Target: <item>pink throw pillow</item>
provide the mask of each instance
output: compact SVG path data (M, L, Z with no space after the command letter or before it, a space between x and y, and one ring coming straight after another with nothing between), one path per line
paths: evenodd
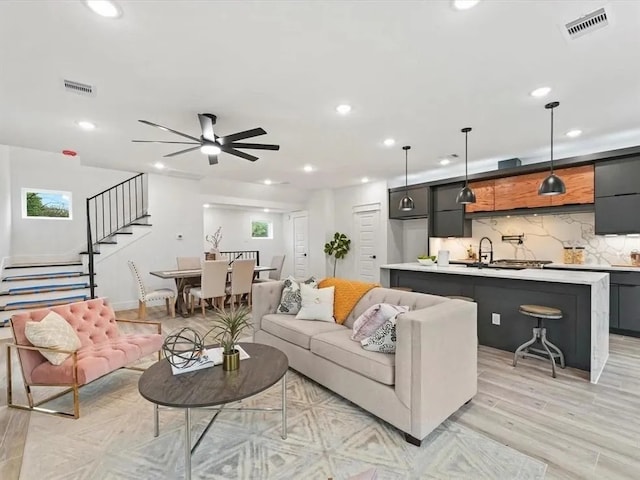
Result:
M351 339L358 342L370 336L389 319L400 313L405 313L409 311L409 306L400 306L382 303L384 304L376 304L370 307L354 322Z

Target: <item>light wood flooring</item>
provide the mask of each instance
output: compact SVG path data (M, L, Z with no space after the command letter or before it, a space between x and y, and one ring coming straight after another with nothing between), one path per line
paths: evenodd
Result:
M479 364L478 393L471 403L460 409L450 419L548 464L547 479L590 479L607 480L640 478L640 339L611 335L610 349L611 355L599 384L594 386L588 382L586 373L574 369L558 370L558 379L551 378L547 364L533 359L520 360L517 369L511 366L512 354L486 347L479 348ZM30 413L0 406L0 480L18 480ZM165 333L181 326L192 326L209 330L200 315L187 319L167 317L164 308L149 308L149 320L162 320ZM0 405L6 405L5 382L4 374L0 379ZM0 372L6 369L5 347L0 343ZM119 312L119 318L136 318L136 311Z

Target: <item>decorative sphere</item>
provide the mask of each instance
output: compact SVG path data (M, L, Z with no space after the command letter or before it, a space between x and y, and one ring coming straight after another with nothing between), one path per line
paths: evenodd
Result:
M194 330L188 327L184 327L174 333L168 335L164 341L162 348L163 352L169 363L177 368L186 368L192 366L201 356L205 346L202 336Z

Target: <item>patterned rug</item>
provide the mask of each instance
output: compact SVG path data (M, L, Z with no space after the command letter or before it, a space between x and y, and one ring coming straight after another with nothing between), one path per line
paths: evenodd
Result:
M547 465L448 420L429 436L419 448L406 443L398 430L301 375L291 371L288 375L288 439L280 438L280 414L259 412L222 412L192 457L193 479L278 479L325 480L329 477L339 480L372 467L377 467L379 479L489 479L494 480L543 479ZM160 410L160 437L153 438L152 405L141 397L137 390L138 372L121 370L81 389L81 419L73 420L32 413L24 454L21 479L151 480L183 478L183 410L164 409ZM243 406L280 407L280 384L257 396L242 402ZM193 410L194 435L204 429L212 413L204 410ZM69 400L55 400L56 407L69 408Z

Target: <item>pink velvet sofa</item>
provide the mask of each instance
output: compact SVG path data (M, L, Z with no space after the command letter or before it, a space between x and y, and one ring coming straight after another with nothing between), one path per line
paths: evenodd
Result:
M160 323L117 319L106 297L91 300L21 313L12 316L11 321L12 330L15 343L7 346L8 371L7 388L7 406L78 418L79 414L78 388L118 369L126 366L156 352L159 358L163 340ZM33 346L25 336L26 321L41 321L50 311L54 311L60 315L73 327L81 341L81 347L61 364L56 366L47 361L41 353L45 348ZM17 349L29 406L16 404L12 402L11 348ZM46 409L39 406L69 392L73 392L74 412L70 413ZM71 388L35 403L30 388L34 386L66 386ZM118 327L118 322L142 324L153 328L154 333L126 335L121 334Z

